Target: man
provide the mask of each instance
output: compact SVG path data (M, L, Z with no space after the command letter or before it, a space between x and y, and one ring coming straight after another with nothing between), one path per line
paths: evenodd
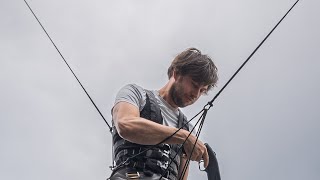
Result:
M173 61L171 65L168 69L168 74L169 80L160 90L154 91L147 90L135 84L130 84L124 87L118 92L112 112L113 120L114 161L116 166L110 178L111 180L134 179L144 179L151 180L166 179L175 180L183 176L181 179L187 179L188 172L182 173L184 165L189 157L194 161L204 160L204 167L208 166L209 159L206 147L200 140L196 141L195 135L189 132L193 127L187 123L187 120L179 108L185 107L194 103L202 95L207 93L217 82L217 68L208 55L202 55L199 50L195 48L190 48L179 54ZM193 153L191 154L194 143L195 147ZM183 143L184 143L182 152L180 148ZM177 131L179 127L183 128Z

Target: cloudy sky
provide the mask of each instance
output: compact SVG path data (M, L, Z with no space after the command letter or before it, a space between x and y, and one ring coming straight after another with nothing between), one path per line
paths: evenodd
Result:
M149 89L159 89L167 82L166 71L171 61L179 52L189 47L196 47L212 57L219 70L219 86L190 107L182 110L191 118L212 98L290 7L294 4L295 0L226 0L222 1L202 0L164 0L160 1L140 0L120 0L116 1L96 0L27 0L108 121L116 92L125 84L135 83ZM223 180L317 180L320 176L320 106L319 63L320 31L319 10L320 4L319 0L302 0L297 5L241 72L219 97L209 112L201 136L202 141L209 143L217 153ZM28 9L23 0L0 0L0 7L0 141L0 179L7 180L101 180L109 176L111 161L111 137L107 127L86 96ZM197 170L197 163L193 163L189 179L205 179L206 174Z

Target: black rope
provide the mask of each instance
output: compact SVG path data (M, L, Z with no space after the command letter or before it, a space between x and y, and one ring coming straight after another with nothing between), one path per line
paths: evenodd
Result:
M89 99L105 122L109 128L110 131L112 131L112 128L106 120L105 118L99 109L94 102L91 97L86 90L74 72L58 48L50 36L47 32L46 30L38 18L35 14L31 7L29 5L26 0L24 0L25 4L26 4L33 15L36 19L39 24L42 28L45 33L55 48L60 55L63 60L68 67L72 74L73 74L77 81L80 85L86 94Z
M249 56L244 62L237 70L227 82L218 92L211 101L208 102L206 106L207 106L207 108L204 112L202 109L203 114L199 129L196 136L198 138L199 135L202 129L203 124L205 120L205 117L207 113L207 109L208 111L213 105L213 103L221 93L234 78L245 65L251 58L262 45L268 38L278 26L284 19L295 6L300 0L297 0L285 14L273 28L260 43ZM179 179L179 180L182 179L186 172L188 164L189 164L191 158L191 154L188 158L187 162L183 168L183 171Z
M215 96L208 104L212 107L213 103L215 100L227 86L233 79L244 66L251 58L262 45L273 32L278 26L282 21L294 7L299 1L300 0L297 0L287 12L273 28L261 42L254 50L244 62L237 70L227 82L220 90Z
M168 169L173 162L173 161L180 152L181 150L182 152L183 147L187 140L195 129L199 122L200 122L199 129L203 128L202 127L203 123L203 119L206 114L207 109L202 109L194 118L198 116L201 112L201 115L194 126L193 127L190 131L187 137L183 142L173 158L170 161L170 162L164 172L159 179L160 179L165 175L168 170ZM199 130L198 130L196 134L196 140L194 144L193 145L192 151L190 153L190 158L193 152L199 136L198 135ZM185 165L183 168L183 172L186 170L184 170L187 166ZM184 173L182 173L182 178L184 175ZM183 126L184 127L184 125L180 127L180 130ZM192 118L189 122L194 119Z
M178 180L183 180L184 177L188 168L191 158L192 155L194 151L196 143L197 143L203 126L204 122L205 119L208 111L208 109L205 109L202 114L200 118L199 117L200 123L199 128L196 134L196 140L191 151L189 156L186 162L183 167L182 172Z
M196 136L198 140L198 137L202 129L203 124L205 120L205 115L206 117L207 112L213 105L213 103L221 93L228 85L240 71L246 64L256 52L268 38L283 20L295 6L299 1L300 0L297 0L286 13L273 28L260 43L249 56L244 62L237 70L227 82L218 92L211 101L210 100L207 104L198 114L202 112L203 112L203 115L199 118L202 119L200 124L199 129ZM183 168L183 171L179 179L182 179L185 174L189 163L191 158L191 154ZM187 124L186 122L183 126ZM195 146L194 144L193 149ZM186 142L186 141L187 140L183 141Z

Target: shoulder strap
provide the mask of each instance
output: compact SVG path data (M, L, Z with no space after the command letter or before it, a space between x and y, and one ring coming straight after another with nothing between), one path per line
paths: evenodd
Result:
M178 122L178 128L182 127L184 125L183 129L190 131L189 130L189 124L187 122L187 118L181 111L180 109L179 113Z
M157 102L157 100L154 94L149 90L146 90L145 88L146 96L146 102L145 106L141 112L140 111L140 116L144 118L148 119L157 123L162 124L163 122L163 120L160 108Z

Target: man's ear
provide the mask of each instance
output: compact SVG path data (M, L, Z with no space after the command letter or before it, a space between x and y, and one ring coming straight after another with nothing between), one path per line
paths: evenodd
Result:
M173 69L173 73L172 77L176 80L177 80L177 76L178 76L175 69L174 71Z

